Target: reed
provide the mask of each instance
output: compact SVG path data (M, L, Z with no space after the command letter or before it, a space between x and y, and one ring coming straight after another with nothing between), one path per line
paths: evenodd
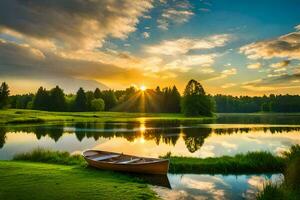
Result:
M277 184L273 184L269 183L264 187L263 191L258 194L257 199L262 200L296 200L300 199L300 173L299 169L300 163L300 147L299 145L295 145L290 148L290 150L284 153L284 156L286 160L287 165L284 171L284 178L285 176L283 183L279 185Z

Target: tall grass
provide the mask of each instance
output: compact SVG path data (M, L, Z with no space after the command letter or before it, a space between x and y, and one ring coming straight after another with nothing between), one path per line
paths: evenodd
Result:
M72 155L68 152L53 151L41 148L37 148L30 152L15 155L13 159L14 160L18 160L36 162L50 163L55 164L74 165L85 165L85 161L81 155Z
M286 195L282 192L279 185L269 183L265 185L264 190L257 195L257 200L284 200Z
M285 176L284 182L280 185L271 184L267 184L264 188L262 192L258 194L257 199L262 200L299 200L300 198L300 147L299 145L295 145L291 147L289 151L283 154L286 161L287 165L284 171L284 178Z

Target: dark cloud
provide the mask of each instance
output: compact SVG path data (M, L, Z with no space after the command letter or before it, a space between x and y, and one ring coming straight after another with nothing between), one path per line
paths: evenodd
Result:
M240 48L240 52L245 54L248 58L253 59L263 58L268 59L275 57L278 57L294 59L300 59L300 32L298 28L297 31L270 40L266 40L253 43L244 46Z
M60 82L63 86L63 80L68 80L65 84L72 84L72 80L77 83L82 83L87 84L86 80L90 80L90 84L95 85L97 84L96 80L102 80L117 79L121 82L136 76L137 70L135 71L125 69L112 65L99 62L76 59L66 58L57 55L53 53L43 53L40 51L26 45L22 45L11 42L7 42L0 40L0 78L7 78L12 77L26 79L30 80L31 79L47 81L52 83L56 81Z
M300 72L297 72L293 74L282 74L280 75L257 80L249 82L243 84L243 87L251 90L262 91L274 90L278 90L286 88L291 88L300 87L300 81L299 83L300 77Z
M286 74L273 79L272 82L277 83L281 83L285 81L289 82L294 81L299 81L300 79L300 73L297 73L293 74Z
M271 64L271 67L275 68L279 68L288 66L289 65L291 61L289 60L283 60L283 61L276 63Z
M101 44L102 39L104 39L108 36L119 38L125 38L131 32L135 31L135 26L138 22L138 18L146 11L152 7L151 0L141 0L137 1L127 0L119 0L115 1L107 0L53 0L49 1L45 0L0 0L0 30L5 28L11 30L13 30L26 36L42 39L49 39L54 42L60 47L77 48L89 47Z

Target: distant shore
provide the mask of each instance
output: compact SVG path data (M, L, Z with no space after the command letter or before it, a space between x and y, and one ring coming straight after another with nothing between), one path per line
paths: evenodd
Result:
M115 122L142 122L160 120L173 121L171 120L182 121L187 121L202 122L207 120L210 121L216 119L221 116L223 117L230 116L237 116L235 117L244 116L300 116L300 113L276 113L272 112L244 113L216 113L211 117L203 116L191 117L187 117L182 114L174 113L140 113L118 112L54 112L34 110L20 109L5 109L0 111L0 126L9 124L13 125L24 124L51 123L78 122L108 122L106 121Z

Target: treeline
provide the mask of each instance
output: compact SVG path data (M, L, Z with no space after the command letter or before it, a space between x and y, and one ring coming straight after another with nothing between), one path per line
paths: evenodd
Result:
M49 90L42 87L39 88L36 94L15 95L9 97L9 108L30 109L50 111L100 111L109 110L116 105L116 99L112 90L103 91L101 92L98 88L94 91L85 91L80 87L76 94L65 94L63 90L58 86Z
M132 112L165 113L182 113L193 116L198 115L210 115L214 112L225 113L242 113L265 112L300 112L300 95L276 95L272 94L268 96L257 96L253 97L245 96L218 95L212 96L206 94L201 84L192 79L187 85L183 94L180 94L176 86L161 88L159 86L155 89L149 89L143 91L135 87L130 87L124 90L101 90L97 88L93 91L85 91L80 87L76 94L65 94L63 90L58 86L49 90L41 87L37 90L36 94L17 95L9 96L9 88L6 83L2 83L0 87L0 108L37 109L35 110L56 111L109 111Z
M242 113L265 112L300 112L300 95L276 95L272 94L268 96L265 95L260 97L258 96L252 97L246 96L242 96L238 97L229 95L218 95L214 96L216 104L216 108L217 112L222 113Z
M205 115L210 115L214 112L215 104L213 98L206 94L201 84L194 80L190 80L187 85L183 96L181 96L176 86L161 88L159 86L155 89L148 89L144 91L134 87L130 87L124 90L101 90L97 88L93 91L85 91L80 87L76 94L65 94L63 90L58 86L49 90L45 88L41 87L37 90L36 94L14 95L8 97L9 91L3 107L23 109L30 109L50 111L76 111L80 112L85 111L112 111L135 112L164 113L183 113L190 116ZM3 83L8 88L7 84Z

